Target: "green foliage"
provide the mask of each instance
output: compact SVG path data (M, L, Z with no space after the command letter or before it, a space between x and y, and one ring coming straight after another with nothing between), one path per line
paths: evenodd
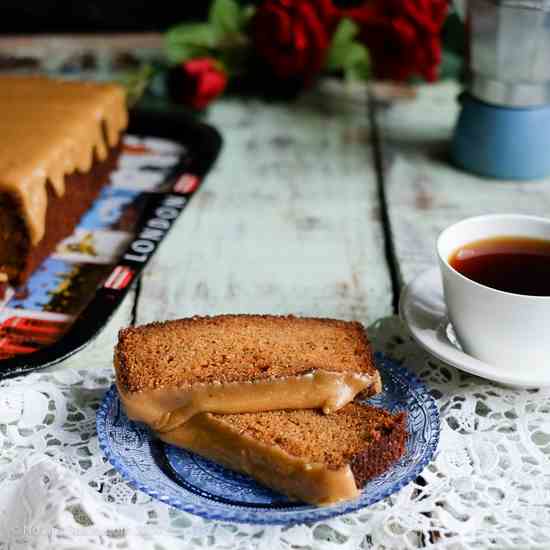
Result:
M327 70L342 72L347 79L351 80L355 79L365 80L369 78L370 74L370 58L367 48L356 39L359 32L359 28L357 24L350 19L344 18L339 23L332 40L327 59Z
M218 36L222 36L226 34L237 33L241 31L241 9L238 3L233 0L218 0L212 3L209 15L209 21Z
M132 107L137 103L144 93L154 75L154 70L151 64L142 64L137 70L127 72L119 78L119 83L126 88L127 96L127 101L128 107Z
M216 47L218 42L218 38L215 27L209 23L184 23L171 28L167 32L165 37L166 51L169 61L176 63L196 57L208 56Z
M347 49L350 44L352 44L359 31L358 25L350 19L345 18L341 20L334 34L329 52L327 65L329 69L336 69L340 68L344 65L347 54Z
M235 0L214 0L209 11L208 21L203 23L183 23L170 28L165 35L165 50L169 61L174 64L198 57L213 57L219 60L227 67L230 72L238 72L246 56L246 50L248 46L248 40L245 30L255 9L251 6L242 6Z

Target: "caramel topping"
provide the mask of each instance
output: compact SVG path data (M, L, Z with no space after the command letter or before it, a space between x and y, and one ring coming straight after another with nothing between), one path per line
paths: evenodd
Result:
M181 426L171 431L158 434L161 439L167 443L188 449L232 469L249 475L273 489L286 494L301 501L319 505L326 505L345 500L356 498L359 494L352 471L349 464L337 469L332 469L323 464L309 462L305 459L291 455L279 447L267 445L233 428L219 419L207 413L197 415Z
M47 204L46 182L50 182L56 194L61 197L65 192L64 177L75 171L85 172L89 170L95 157L100 161L106 158L109 147L115 146L128 123L124 89L116 85L54 80L38 76L0 76L0 192L10 193L20 206L22 217L27 227L31 243L35 246L44 236Z
M123 385L117 382L119 393L129 418L145 422L158 432L168 432L181 426L199 413L209 412L226 414L291 409L303 409L320 408L327 414L337 410L353 400L356 395L375 383L378 377L374 375L320 370L299 376L276 378L251 382L237 382L206 384L197 384L180 388L171 387L135 392L124 391Z

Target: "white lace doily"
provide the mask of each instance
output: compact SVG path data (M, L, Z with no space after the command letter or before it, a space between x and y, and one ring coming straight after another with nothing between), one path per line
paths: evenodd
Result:
M550 548L550 391L518 391L498 386L441 364L417 348L397 318L387 318L375 324L369 331L377 349L404 363L431 387L440 407L442 422L441 443L435 459L418 480L383 502L362 511L315 525L288 527L267 527L220 524L182 513L131 489L101 456L95 432L95 410L112 381L112 368L70 369L34 374L0 383L0 549L136 549L159 550L179 548L250 549L381 549L442 548L456 550L466 548Z

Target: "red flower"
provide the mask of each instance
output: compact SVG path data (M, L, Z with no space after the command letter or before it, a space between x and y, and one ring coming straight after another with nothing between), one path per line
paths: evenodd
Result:
M219 63L212 59L208 58L196 58L182 63L173 70L170 81L171 93L175 101L189 105L196 109L204 109L207 105L224 91L227 83L227 75L221 67Z
M296 80L306 85L310 84L322 69L333 32L338 20L338 12L330 0L265 0L258 8L252 22L252 33L253 45L262 63L266 64L273 75L282 80Z
M422 76L428 81L437 80L437 70L441 60L441 47L440 32L448 11L448 0L370 0L365 6L350 10L346 13L361 26L361 39L369 49L373 63L374 74L379 78L403 81L413 76Z

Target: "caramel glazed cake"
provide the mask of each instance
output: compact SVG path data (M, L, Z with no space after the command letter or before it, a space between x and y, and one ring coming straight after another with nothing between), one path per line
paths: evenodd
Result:
M23 285L30 275L55 248L58 242L70 235L81 217L89 207L115 167L120 152L122 135L128 121L124 89L118 85L55 80L39 76L0 76L0 284Z
M215 317L197 317L125 329L120 332L114 358L119 394L129 417L147 423L160 439L193 451L233 469L251 475L261 482L294 498L316 504L326 504L356 497L367 480L387 469L404 451L406 435L405 415L392 415L382 410L353 403L355 396L368 396L381 392L381 382L364 329L360 323L325 319L247 315L223 315Z

